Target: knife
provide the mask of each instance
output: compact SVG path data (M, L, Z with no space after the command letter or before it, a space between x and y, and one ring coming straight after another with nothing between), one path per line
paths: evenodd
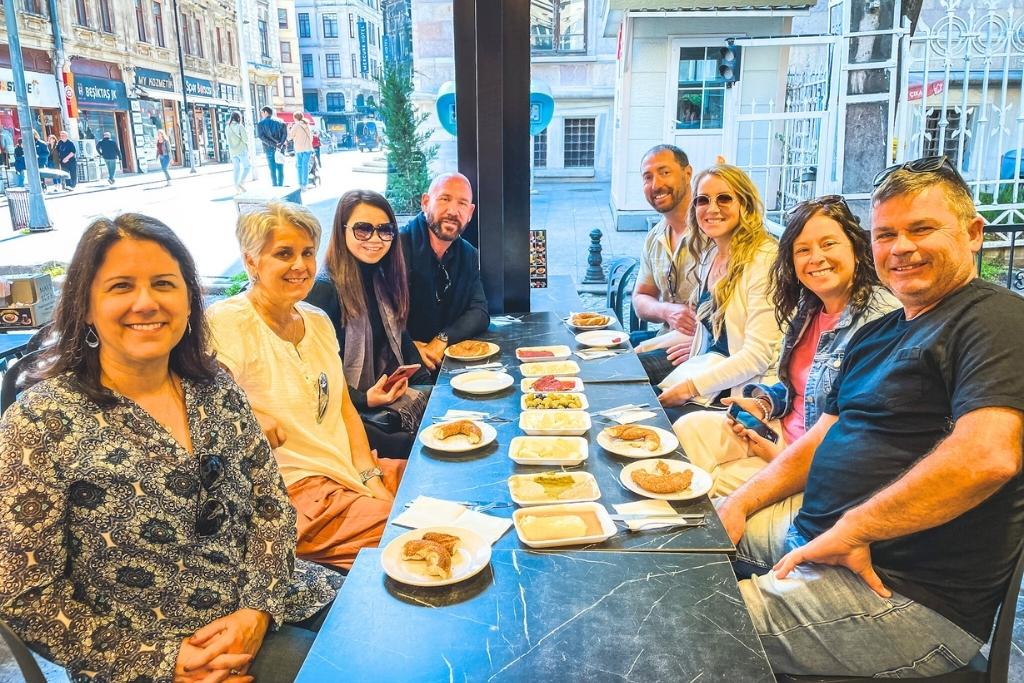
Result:
M693 521L705 519L705 514L656 513L631 513L629 514L612 514L608 516L614 521L631 521L651 519L662 519L666 521L677 520Z

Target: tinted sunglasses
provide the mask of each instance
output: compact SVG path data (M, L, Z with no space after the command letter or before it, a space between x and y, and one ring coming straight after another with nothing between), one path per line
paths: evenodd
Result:
M317 424L321 423L326 413L329 401L329 392L328 379L325 372L321 372L318 379Z
M382 241L389 242L393 240L397 233L397 227L392 223L382 223L375 226L367 222L358 222L344 228L350 229L357 240L362 241L366 241L370 240L375 232Z
M695 206L699 208L704 208L709 206L713 200L718 208L722 208L730 206L736 199L734 195L726 193L722 193L714 196L701 194L696 196L694 199Z
M969 191L967 184L950 159L944 155L924 157L900 164L893 165L878 173L873 180L873 187L877 188L896 172L903 170L913 173L919 173L940 172Z
M226 467L223 460L219 454L203 454L200 459L200 484L206 497L200 506L197 514L196 527L197 534L201 537L208 537L219 533L228 519L228 511L226 505L220 500L211 496L224 481Z
M449 273L442 263L438 263L438 269L435 284L435 296L436 300L439 305L447 295L452 285Z

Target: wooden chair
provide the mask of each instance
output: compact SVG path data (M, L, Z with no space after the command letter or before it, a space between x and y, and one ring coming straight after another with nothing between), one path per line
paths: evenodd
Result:
M10 651L18 665L25 683L47 683L46 679L28 648L14 631L4 621L0 620L0 635Z
M964 668L942 675L916 679L933 683L1007 683L1008 677L1009 658L1013 645L1012 641L1014 621L1018 597L1024 572L1024 543L1022 545L1015 568L1011 576L1002 602L1000 606L990 643L989 655L987 659L980 651ZM781 683L852 683L857 681L876 680L861 677L827 676L801 676L785 674L777 674L776 679Z

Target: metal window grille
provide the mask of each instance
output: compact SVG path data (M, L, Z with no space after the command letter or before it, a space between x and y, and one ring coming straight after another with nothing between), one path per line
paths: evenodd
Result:
M533 154L534 164L535 168L546 168L548 143L548 132L546 128L545 130L534 136Z
M564 122L564 168L593 168L595 160L596 122L594 118L567 118Z

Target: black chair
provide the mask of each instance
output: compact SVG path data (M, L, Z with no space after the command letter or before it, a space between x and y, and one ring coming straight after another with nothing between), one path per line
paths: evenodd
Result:
M987 658L980 652L963 668L943 675L916 679L933 683L1007 683L1008 677L1009 658L1013 645L1012 641L1014 621L1018 597L1024 572L1024 544L1023 544L998 613L990 644L990 650ZM780 683L849 683L870 680L864 677L824 676L801 676L777 673L776 678Z
M46 679L32 655L21 639L4 621L0 620L0 635L10 651L18 665L25 683L47 683Z
M631 257L622 257L613 261L609 267L608 282L606 292L606 306L614 311L618 320L629 333L646 328L646 321L641 321L632 306L631 301L632 290L639 270L639 261Z
M42 349L36 349L20 358L4 373L0 387L0 415L16 401L18 394L29 386L27 372L42 352Z

